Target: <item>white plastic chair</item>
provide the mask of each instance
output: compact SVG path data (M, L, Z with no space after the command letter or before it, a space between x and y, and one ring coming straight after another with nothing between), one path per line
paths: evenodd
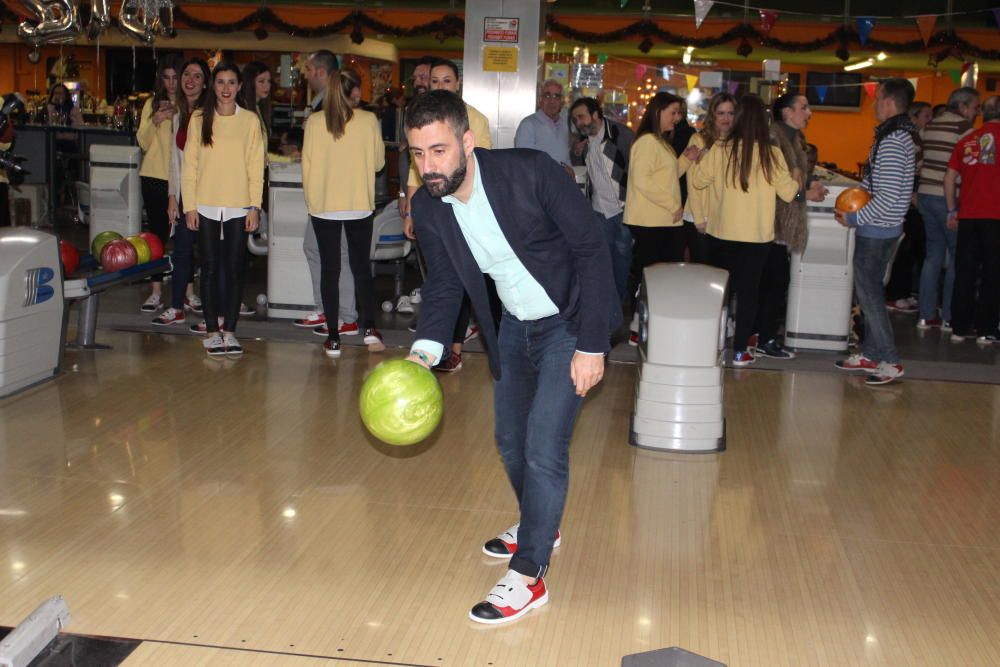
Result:
M373 276L379 273L387 273L394 276L395 283L392 304L396 304L401 296L405 271L405 260L412 248L412 242L403 234L403 220L394 201L389 203L374 217L370 257Z

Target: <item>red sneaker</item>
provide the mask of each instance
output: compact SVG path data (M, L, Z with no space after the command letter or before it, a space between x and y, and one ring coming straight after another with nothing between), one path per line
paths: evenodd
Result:
M360 330L357 322L347 323L340 322L339 324L338 331L340 336L349 335L358 335Z
M185 323L186 318L183 310L178 310L171 307L166 309L158 316L152 319L152 324L158 326L169 326L175 324L181 324Z
M462 367L462 357L460 353L451 352L444 360L432 368L433 371L449 373L459 371Z
M848 359L835 362L835 366L841 370L852 371L864 371L868 372L873 371L878 368L879 364L859 353L850 356Z
M315 311L308 314L305 318L297 319L292 322L294 326L311 328L321 325L326 324L326 318L324 313Z
M482 550L486 555L497 558L511 558L516 552L518 547L517 543L517 539L519 524L515 524L506 531L485 543ZM556 535L552 548L558 548L561 544L561 533L558 529Z
M548 593L543 579L539 578L534 585L527 584L519 573L509 569L507 574L497 583L483 601L475 605L469 613L470 620L486 624L500 624L515 620L535 608L540 607L548 602Z

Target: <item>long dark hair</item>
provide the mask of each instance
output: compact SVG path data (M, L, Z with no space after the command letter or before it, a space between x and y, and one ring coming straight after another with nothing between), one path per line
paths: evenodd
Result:
M203 119L202 132L202 145L212 146L212 136L214 117L216 113L217 97L214 88L215 81L219 74L225 72L231 72L235 74L238 83L242 84L241 72L235 64L228 62L220 62L212 71L211 76L202 108ZM238 93L235 97L237 105L242 106L241 97Z
M722 138L719 130L715 123L715 116L719 106L725 103L729 103L733 105L734 114L737 108L737 103L735 97L731 94L727 92L720 92L713 96L710 101L707 111L703 129L701 134L705 142L706 148L710 148L714 143Z
M242 104L245 108L256 111L261 120L263 126L269 133L272 117L271 99L256 100L256 78L265 73L273 73L268 65L259 61L252 61L244 66L242 74L243 80L247 84L241 89Z
M56 83L50 90L48 103L56 107L57 111L67 115L71 112L73 105L72 97L69 90L65 84L61 83ZM62 88L65 92L65 102L61 105L56 105L54 101L53 102L54 93L57 88Z
M173 55L167 55L160 60L157 70L152 103L152 110L156 113L160 101L170 101L169 93L164 82L164 77L167 70L173 70L178 80L178 86L181 72L178 68L179 59ZM177 97L175 88L175 98Z
M200 58L195 57L189 59L183 63L178 72L178 93L175 104L179 113L179 121L183 126L190 114L197 109L202 107L209 88L211 84L211 72L206 62ZM194 105L190 107L186 96L183 91L182 83L183 73L192 65L197 66L202 72L204 83L204 87Z
M744 192L749 192L749 182L755 153L759 156L760 166L768 183L772 183L773 164L767 107L757 95L747 94L742 97L736 113L734 127L729 139L731 152L727 168L734 184L738 182Z
M327 92L323 102L323 110L325 117L327 130L337 139L341 138L345 131L347 123L353 118L354 111L350 104L349 94L356 87L360 87L360 76L351 69L333 69L330 74Z
M669 132L673 128L661 128L660 123L661 112L674 104L680 105L683 99L675 95L663 92L657 92L649 101L635 136L636 140L646 134L652 134L665 145L669 147L671 145L664 139L664 133Z

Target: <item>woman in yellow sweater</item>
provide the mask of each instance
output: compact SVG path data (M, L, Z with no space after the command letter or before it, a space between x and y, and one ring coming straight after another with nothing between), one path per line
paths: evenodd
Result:
M247 236L258 228L262 197L265 154L259 120L255 113L243 109L236 103L242 83L239 69L234 64L222 62L215 67L203 108L191 114L182 170L182 200L187 228L197 232L201 259L202 285L214 286L217 272L223 272L223 302L219 304L213 289L202 289L203 308L208 336L203 345L210 356L226 355L239 357L244 351L234 335L242 297L243 265ZM220 314L223 318L221 333L217 318ZM220 256L224 267L218 265Z
M303 188L312 226L316 235L320 254L322 302L325 313L339 313L339 278L341 266L341 237L346 236L350 268L355 282L359 318L368 350L376 353L385 349L382 337L375 327L376 304L373 279L370 266L370 251L374 220L375 174L385 166L385 149L378 120L374 114L352 106L348 96L356 84L336 69L331 72L322 112L312 114L306 122L302 156ZM329 326L323 352L330 358L338 358L341 352L340 337L337 327Z
M707 262L707 252L704 239L707 223L718 203L714 198L710 188L698 189L691 187L688 191L687 205L684 213L685 233L692 262ZM718 141L723 141L727 139L733 127L736 110L736 100L729 92L721 92L712 97L707 110L704 125L701 131L692 135L688 147L695 147L699 153L703 149L709 149Z
M140 122L136 137L137 142L144 153L140 172L143 203L150 231L157 235L165 247L169 238L170 224L167 213L168 203L168 179L173 139L173 118L176 112L178 83L180 70L177 58L165 57L160 62L153 96L147 100L142 110ZM152 276L152 293L139 308L144 312L155 312L161 308L162 275Z
M680 187L680 178L691 163L687 156L679 159L665 136L671 131L680 119L682 98L661 92L654 95L647 105L630 152L628 180L624 210L624 223L629 227L634 241L633 264L640 281L642 269L650 265L662 262L682 262L685 243L682 217L683 211Z
M738 106L733 130L728 140L715 143L690 170L689 181L696 190L710 188L718 206L707 222L707 244L710 263L729 271L730 292L737 299L736 328L733 343L733 366L746 366L755 359L747 347L756 316L761 275L774 233L776 196L787 202L802 196L798 181L791 176L781 152L771 141L767 108L757 95L745 95Z

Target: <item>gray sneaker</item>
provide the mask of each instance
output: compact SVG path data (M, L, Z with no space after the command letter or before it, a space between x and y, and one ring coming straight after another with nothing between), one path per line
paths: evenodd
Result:
M218 332L214 332L203 341L203 346L209 356L224 356L226 353L226 347L222 335Z

